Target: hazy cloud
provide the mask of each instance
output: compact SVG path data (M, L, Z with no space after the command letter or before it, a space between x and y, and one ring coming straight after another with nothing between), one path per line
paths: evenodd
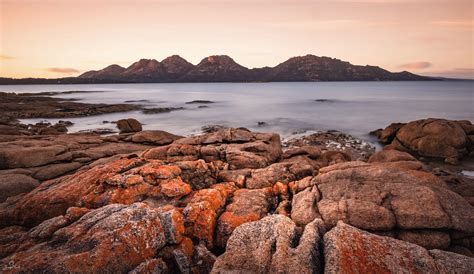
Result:
M7 60L16 59L14 57L7 55L0 55L0 60Z
M413 70L417 70L424 69L428 68L432 66L432 63L423 61L419 62L415 62L403 64L399 66L399 68L404 69Z
M80 71L76 69L72 68L59 68L56 67L52 68L48 68L47 71L57 73L66 74L79 73Z

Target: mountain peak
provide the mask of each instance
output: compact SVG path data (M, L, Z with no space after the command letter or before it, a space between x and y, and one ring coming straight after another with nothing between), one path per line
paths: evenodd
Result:
M161 63L163 67L165 72L168 76L168 77L172 79L176 79L182 76L194 68L194 65L190 63L186 60L178 55L173 55L168 57L161 61Z
M203 62L207 62L212 64L215 63L236 63L232 58L227 55L212 55L205 58L201 61Z

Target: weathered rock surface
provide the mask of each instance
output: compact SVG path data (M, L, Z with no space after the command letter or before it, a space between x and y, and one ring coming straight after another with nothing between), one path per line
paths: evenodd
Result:
M275 134L257 133L253 133L244 129L221 129L214 132L199 136L183 138L176 141L171 145L148 150L142 156L150 159L159 159L171 161L181 161L203 159L207 162L219 160L226 162L229 166L229 169L256 168L263 168L274 162L278 161L282 153L279 135Z
M215 229L217 225L217 218L224 209L228 198L237 188L232 184L218 184L209 189L198 190L192 197L184 209L183 212L185 223L186 234L206 244L208 248L214 248L214 241Z
M148 162L140 158L123 158L104 165L100 165L87 170L80 171L73 175L68 177L43 183L36 189L20 198L12 204L12 207L6 206L0 209L1 224L18 224L31 226L50 218L63 214L69 207L74 206L93 208L97 208L114 203L129 204L153 197L158 199L177 198L191 193L191 186L180 179L181 169L174 165L164 165L161 161L153 160Z
M271 209L275 207L275 199L271 188L264 189L257 189L253 190L245 189L240 189L234 192L230 203L226 207L225 212L222 213L219 218L217 228L217 245L224 248L228 239L234 230L234 229L243 224L251 221L255 221L260 219L267 215Z
M401 230L430 229L442 232L447 230L462 231L469 238L469 234L473 232L474 222L474 209L467 201L457 194L449 190L444 182L430 173L393 166L389 163L357 164L350 162L322 168L319 175L315 177L315 183L319 190L322 197L317 203L317 208L328 229L336 224L339 219L359 228L374 231L389 231L395 229ZM433 245L428 238L419 237L417 243L429 247ZM447 235L443 235L445 240Z
M86 268L88 272L126 272L132 270L145 260L153 258L158 250L165 245L165 237L158 213L144 204L137 203L129 206L115 204L106 206L88 213L76 222L62 228L57 229L49 240L31 247L20 250L0 261L3 273L14 272L83 272Z
M317 218L321 218L318 212L316 204L320 199L319 191L316 186L308 187L302 191L294 194L292 202L291 219L298 225L303 226L309 223L313 220Z
M325 273L396 273L400 272L419 273L470 273L474 267L474 259L448 252L437 250L429 251L419 246L387 237L378 236L358 229L346 224L339 222L336 227L324 235L324 245Z
M115 136L102 137L94 134L63 134L52 136L13 136L16 138L3 140L0 137L0 176L9 175L24 175L32 177L40 182L60 177L66 174L72 173L81 168L88 168L90 164L96 160L106 161L106 158L120 154L124 154L142 151L150 147L150 145L133 143L119 138Z
M321 241L324 230L321 220L317 219L307 225L302 234L291 220L291 219L282 215L272 215L255 222L245 223L237 228L227 242L226 252L217 258L211 273L226 273L230 272L249 273L285 273L290 270L296 273L305 273L322 272L321 245Z

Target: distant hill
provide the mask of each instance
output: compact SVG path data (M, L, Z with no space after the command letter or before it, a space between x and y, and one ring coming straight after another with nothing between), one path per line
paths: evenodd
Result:
M441 80L436 78L421 76L406 71L393 73L376 66L361 66L330 57L320 57L313 55L294 57L274 67L269 67L249 69L237 63L230 57L226 55L215 55L204 58L199 64L194 65L177 55L173 55L160 62L154 59L142 59L125 68L114 64L100 70L94 70L86 72L77 77L73 77L54 79L46 79L30 78L22 79L0 78L0 84L43 84L108 83L150 83L183 82L270 82L293 81L400 81Z

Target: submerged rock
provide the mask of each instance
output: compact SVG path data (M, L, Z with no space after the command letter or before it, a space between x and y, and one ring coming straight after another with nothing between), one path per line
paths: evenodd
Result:
M160 108L146 108L142 110L142 113L145 114L151 114L166 113L178 110L183 110L186 108L180 107L162 107Z
M206 100L192 100L194 101L189 101L185 103L187 104L210 104L215 103L214 101Z

